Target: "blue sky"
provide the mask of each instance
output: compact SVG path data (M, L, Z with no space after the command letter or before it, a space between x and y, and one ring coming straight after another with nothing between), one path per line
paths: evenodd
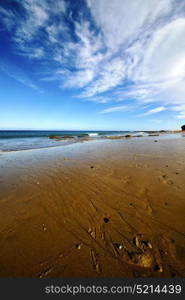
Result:
M185 121L185 1L171 0L77 0L0 0L0 129L39 129L100 130L131 130L178 129Z

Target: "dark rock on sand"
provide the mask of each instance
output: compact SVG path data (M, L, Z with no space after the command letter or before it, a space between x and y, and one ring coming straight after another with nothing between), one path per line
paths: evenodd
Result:
M153 270L156 271L160 271L161 268L160 267L157 263L155 266L154 264Z
M182 131L185 131L185 125L182 125L181 127Z
M76 249L80 250L81 248L81 244L76 244L75 247Z

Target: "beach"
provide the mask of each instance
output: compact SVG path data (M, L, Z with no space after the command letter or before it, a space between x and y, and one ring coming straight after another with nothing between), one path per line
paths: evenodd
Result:
M0 153L0 277L34 277L38 278L57 277L185 277L185 271L185 142L185 138L180 134L166 134L158 136L136 137L120 139L91 140L57 147Z

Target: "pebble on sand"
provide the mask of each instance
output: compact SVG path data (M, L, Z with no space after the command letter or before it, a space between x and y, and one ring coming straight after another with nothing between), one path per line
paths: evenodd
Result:
M81 244L76 244L75 248L76 247L79 251L81 248Z

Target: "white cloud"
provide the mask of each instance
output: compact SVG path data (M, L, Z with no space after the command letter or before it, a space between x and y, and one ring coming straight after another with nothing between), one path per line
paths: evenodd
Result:
M14 25L14 14L10 11L9 11L2 7L0 7L0 13L1 19L3 23L8 31L11 31ZM2 31L2 28L1 29Z
M172 0L159 0L156 6L156 0L139 0L135 1L125 0L117 0L111 1L103 0L99 1L95 0L86 0L91 10L93 16L97 24L101 29L104 35L105 41L108 47L112 49L117 51L119 46L124 44L128 45L128 43L136 38L136 40L141 33L143 36L143 26L146 26L145 31L147 28L148 22L151 21L149 25L153 23L156 19L156 18L166 14L170 11L172 4Z
M123 112L128 111L132 109L132 107L125 105L121 105L123 106L114 106L103 110L99 113L106 113L119 112Z
M181 119L185 119L185 112L182 112L176 116L176 118Z
M92 96L94 97L85 98L86 102L88 99L88 101L100 103L107 103L112 101L112 98L108 96ZM81 97L81 96L82 95L78 96Z
M179 111L177 112L181 111L185 111L185 104L183 104L181 105L173 106L171 109L175 111Z
M112 1L104 0L86 0L89 9L90 15L83 12L83 6L79 12L75 11L75 15L71 10L70 3L63 0L26 0L21 2L25 10L25 17L17 17L18 12L5 10L0 7L0 15L7 29L11 32L14 24L14 30L11 37L16 44L17 51L31 58L44 61L46 67L40 75L41 80L56 81L61 88L79 88L81 98L102 103L113 101L118 102L128 100L139 105L151 104L153 107L169 109L180 116L184 114L185 110L182 106L185 104L185 1L169 0L155 0L116 0ZM153 110L148 111L145 115L160 112ZM180 106L181 110L174 109ZM42 35L44 31L44 39Z
M185 119L185 104L181 104L183 105L179 105L171 107L171 110L178 112L178 115L176 115L176 118L181 119Z
M62 22L62 17L65 12L66 8L66 3L62 0L51 1L49 0L42 1L40 0L25 0L18 4L22 6L22 12L24 12L24 17L19 11L15 10L6 10L0 7L0 16L2 16L3 22L9 31L13 30L12 39L17 47L18 52L24 54L32 58L36 57L37 59L38 55L33 55L34 47L32 43L34 41L36 48L38 48L37 44L42 42L42 46L46 46L48 42L47 38L41 39L40 32L41 29L46 31L48 34L48 38L50 41L55 38L56 30L61 31L61 23L57 26L56 24L52 25L52 18L55 16L60 16Z
M88 84L90 82L91 82L94 76L93 70L89 69L85 69L85 70L68 73L68 77L67 75L65 81L64 86L68 87L74 87L81 88Z
M78 22L74 22L75 28L75 32L77 40L76 42L66 41L63 46L58 48L55 54L54 59L61 65L57 72L59 74L65 75L63 82L61 86L71 88L80 88L84 87L91 82L97 75L99 65L104 58L100 51L102 46L101 40L100 36L95 34L90 28L90 24L87 20L82 23ZM72 67L72 71L64 71L63 63L65 63Z
M147 116L161 112L166 110L166 108L162 106L161 107L157 107L146 112L140 115L141 116Z
M26 18L21 20L19 24L16 29L15 39L18 43L22 43L23 48L25 45L23 44L27 41L31 40L37 32L39 28L45 24L48 19L48 13L45 7L41 4L42 2L34 0L25 0L22 4L24 7L26 11Z
M145 53L142 58L142 62L138 66L138 67L133 76L136 81L153 82L162 82L174 79L181 79L185 74L185 54L184 50L185 40L185 18L179 18L160 28L153 33L151 38L147 44L145 48Z
M125 76L125 65L124 61L119 58L115 58L110 61L106 62L104 62L99 70L99 74L98 79L96 79L85 91L83 96L90 97L100 93L104 92L119 85L123 80Z
M185 102L185 56L184 52L185 42L185 2L183 1L177 5L176 1L168 0L159 0L156 6L156 0L147 0L127 1L117 0L109 2L105 0L100 1L92 0L87 0L90 9L96 23L102 32L104 41L107 47L107 59L111 62L111 55L124 62L125 68L125 76L112 86L111 76L109 82L103 90L96 88L96 86L101 86L101 78L90 86L85 95L90 96L93 90L94 94L107 90L118 85L123 84L125 79L132 83L118 92L113 91L115 97L120 100L130 99L134 99L141 103L155 103L164 105L176 104ZM95 86L95 90L91 89Z

